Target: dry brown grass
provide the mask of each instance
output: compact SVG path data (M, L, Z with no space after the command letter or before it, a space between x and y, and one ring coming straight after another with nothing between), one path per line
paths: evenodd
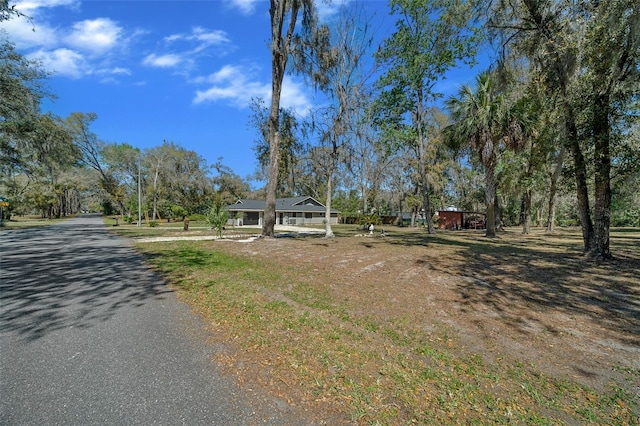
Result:
M612 230L613 261L599 264L581 257L578 230L563 230L552 237L539 231L526 236L513 229L489 240L479 232L444 232L431 236L420 230L388 228L385 237L361 236L355 228L337 228L337 239L317 237L262 239L249 243L226 241L156 243L138 245L152 264L167 276L183 299L208 318L218 337L231 348L218 360L242 382L265 386L320 419L365 424L422 424L492 423L549 424L565 423L637 424L640 394L640 229Z

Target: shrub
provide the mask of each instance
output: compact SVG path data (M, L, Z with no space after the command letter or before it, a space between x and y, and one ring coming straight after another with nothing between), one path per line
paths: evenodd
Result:
M153 220L155 221L150 221L149 224L150 227L157 227L158 225L158 221L157 221Z
M197 213L195 213L189 216L190 221L206 222L207 219L205 215Z
M218 198L207 214L207 222L211 227L212 229L216 229L219 237L221 237L225 225L229 218L229 212Z

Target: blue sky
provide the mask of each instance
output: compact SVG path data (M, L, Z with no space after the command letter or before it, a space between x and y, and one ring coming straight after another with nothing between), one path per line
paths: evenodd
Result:
M44 109L64 118L73 112L96 113L98 117L91 129L107 143L127 143L142 149L160 145L164 139L201 154L210 165L222 157L222 162L243 178L255 172L256 160L252 147L257 136L256 131L249 127L251 97L270 99L271 81L269 42L270 28L267 0L202 0L198 1L116 0L99 1L61 0L25 0L15 2L17 8L33 19L14 19L1 24L20 52L30 58L41 60L44 67L52 73L47 83L57 98L44 104ZM299 78L288 76L283 90L282 107L291 107L301 114L319 102ZM388 16L387 1L369 0L365 4L375 15L378 37L381 41L393 28L394 18ZM474 74L467 68L451 74L441 91L451 92L462 83L471 80ZM339 1L334 1L332 7L318 2L322 18L328 20L335 15Z

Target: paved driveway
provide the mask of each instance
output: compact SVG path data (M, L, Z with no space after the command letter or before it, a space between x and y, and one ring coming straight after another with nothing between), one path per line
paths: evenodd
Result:
M148 271L125 239L111 235L97 216L84 216L48 227L0 232L0 425L174 425L307 424L284 402L259 392L241 389L227 378L221 376L210 359L219 349L207 343L209 335L201 319L195 315L152 273Z

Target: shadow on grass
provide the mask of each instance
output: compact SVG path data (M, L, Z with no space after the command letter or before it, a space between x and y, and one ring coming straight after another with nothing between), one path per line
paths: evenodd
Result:
M175 284L182 285L192 280L187 280L183 283L182 278L189 276L195 271L209 271L217 273L225 273L239 270L250 270L251 266L249 261L226 253L200 246L201 242L181 241L162 243L161 245L150 245L145 250L143 256L148 263L154 265L156 270L161 274L171 274Z
M428 252L416 262L439 272L464 277L458 288L463 301L463 311L471 311L481 304L488 305L519 332L526 333L534 318L526 313L551 309L573 318L587 316L598 325L608 330L611 337L640 354L640 232L611 232L611 244L615 259L604 263L587 259L581 255L582 243L579 235L573 234L521 236L516 233L501 234L493 240L475 232L443 233L432 235L417 233L388 238L390 244L404 246L423 246ZM447 260L438 258L444 252ZM553 333L557 331L546 328Z
M182 247L173 249L159 251L157 252L149 251L144 254L145 259L149 260L154 264L159 266L161 270L170 271L185 268L210 266L214 267L220 264L214 258L212 252L209 252L189 247ZM163 261L156 261L159 257Z

